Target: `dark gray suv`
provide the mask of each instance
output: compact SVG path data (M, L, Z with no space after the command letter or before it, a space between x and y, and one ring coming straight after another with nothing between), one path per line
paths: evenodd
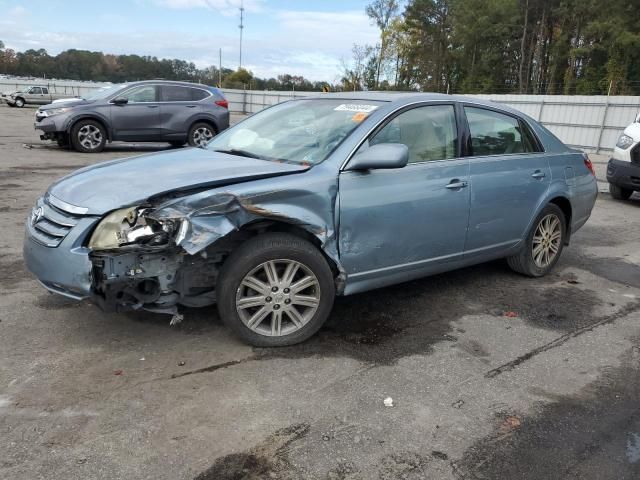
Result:
M125 84L120 84L101 89L89 96L43 106L36 111L34 128L42 131L40 139L57 141L60 146L71 146L79 152L93 153L102 151L107 141L168 142L176 147L188 143L192 146L202 146L217 134L229 126L228 102L219 89L200 84L166 81L142 81Z

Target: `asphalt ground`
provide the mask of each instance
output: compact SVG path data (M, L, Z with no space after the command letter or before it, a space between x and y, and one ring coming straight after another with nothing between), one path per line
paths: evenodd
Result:
M627 202L612 201L604 182L591 219L573 238L552 275L534 280L512 273L501 260L338 300L326 327L305 344L283 349L255 349L241 343L222 325L214 308L188 309L183 324L171 327L168 316L147 313L107 314L87 302L78 303L47 293L24 268L21 253L24 221L34 203L52 181L77 168L109 159L169 148L165 145L114 144L98 155L78 154L39 140L32 127L33 109L0 109L0 479L197 479L201 480L312 479L638 479L640 473L640 195ZM602 180L607 157L592 157ZM385 397L392 397L394 407L384 406Z

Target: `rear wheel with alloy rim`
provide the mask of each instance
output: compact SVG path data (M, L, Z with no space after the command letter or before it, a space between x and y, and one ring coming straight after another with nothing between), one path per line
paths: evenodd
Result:
M282 233L269 233L249 240L232 253L226 261L221 271L218 284L218 308L223 321L246 341L254 346L281 346L290 345L304 341L316 332L328 317L334 301L335 291L332 272L323 256L314 245L293 235Z
M86 120L81 120L74 125L70 135L72 144L75 150L86 153L95 153L100 152L103 150L106 143L106 132L104 128L99 122L90 119Z
M191 127L188 134L188 142L190 146L201 147L205 146L216 134L215 130L212 126L207 123L202 122L198 122Z
M564 245L566 233L565 217L561 209L556 204L548 204L537 217L521 251L517 254L507 259L509 266L514 270L527 276L538 277L545 275L552 269L559 259Z

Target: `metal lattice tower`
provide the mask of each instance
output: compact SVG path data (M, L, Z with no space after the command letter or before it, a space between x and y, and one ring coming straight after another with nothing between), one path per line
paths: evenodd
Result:
M239 9L240 11L240 23L239 27L240 31L240 41L239 62L239 69L243 68L242 67L242 45L243 35L244 23L243 25L244 13L243 0L241 0L241 4Z

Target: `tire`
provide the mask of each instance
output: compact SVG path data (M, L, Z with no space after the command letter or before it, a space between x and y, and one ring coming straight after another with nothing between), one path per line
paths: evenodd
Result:
M176 148L180 148L184 146L186 142L182 141L170 141L169 143L172 147Z
M631 196L633 194L633 190L623 188L615 184L609 183L609 190L611 195L614 199L621 200L628 200Z
M24 99L23 99L19 97L15 99L15 101L14 105L19 108L20 108L24 107L25 103Z
M59 147L63 149L68 149L69 147L69 139L67 135L65 134L58 134L60 135L56 138L56 142Z
M273 347L293 345L304 341L313 335L323 325L331 311L335 296L335 286L332 272L325 258L316 247L304 239L285 233L268 233L248 240L233 252L226 260L220 272L217 288L218 311L224 323L246 342L256 347ZM274 265L275 277L276 281L269 282L266 269ZM296 283L300 289L303 278L310 286L298 290L298 296L293 293ZM289 266L295 272L290 281L286 279ZM251 329L248 325L255 318L260 318ZM236 305L244 300L246 306L241 308ZM254 300L255 305L246 304L247 299ZM254 289L247 287L247 283L258 286ZM258 279L263 284L255 283L252 279ZM304 300L305 304L297 303ZM280 329L275 328L279 323Z
M197 122L189 129L188 136L188 142L190 146L199 147L203 146L217 134L216 128L207 123L201 122Z
M97 153L102 151L106 143L106 132L104 128L99 122L89 119L78 121L71 130L71 144L76 151L84 153Z
M540 277L545 275L552 270L560 257L563 249L566 236L566 221L563 211L556 205L550 203L542 210L536 219L531 230L527 236L524 246L518 254L507 258L508 265L515 271L524 275L532 277ZM551 217L554 228L551 234L546 235L540 232L541 224L546 221ZM544 257L544 251L541 259L538 253L534 259L534 248L549 252L549 256L554 255L550 258ZM552 243L556 250L553 254L550 246L548 250L544 245ZM546 227L550 230L550 224L543 224L542 228ZM558 222L557 227L553 220L555 218ZM538 240L538 238L541 238L542 248ZM556 231L560 233L559 237L556 236ZM544 260L548 260L547 264Z

